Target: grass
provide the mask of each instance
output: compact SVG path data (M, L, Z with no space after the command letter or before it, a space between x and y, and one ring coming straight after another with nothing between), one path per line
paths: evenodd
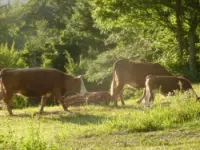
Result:
M137 105L135 99L126 100L126 106L124 107L115 108L111 106L90 106L72 107L68 108L74 113L63 112L61 106L57 107L45 107L46 114L40 115L34 113L39 111L39 107L33 107L22 109L14 109L13 111L16 116L10 117L6 115L6 110L0 111L0 149L23 150L47 150L90 149L172 149L198 149L200 146L200 103L196 102L190 93L185 93L183 94L177 93L177 96L169 97L163 99L161 96L157 95L154 105L151 109L147 108L143 110L143 105ZM195 90L198 92L199 86L195 86Z

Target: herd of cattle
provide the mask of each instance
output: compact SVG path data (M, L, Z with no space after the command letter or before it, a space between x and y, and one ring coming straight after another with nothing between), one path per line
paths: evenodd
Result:
M182 90L180 91L192 90L198 101L199 98L192 88L190 81L185 78L181 77L176 77L171 74L162 66L158 63L150 63L134 62L129 60L123 59L115 62L113 66L113 75L110 92L108 91L91 92L87 92L83 81L81 76L75 77L65 74L65 73L55 69L30 68L16 69L6 68L1 70L0 75L0 99L3 99L6 104L9 115L13 115L12 110L13 101L12 99L15 94L21 94L28 97L41 96L41 104L40 113L42 113L47 100L50 97L54 97L57 103L60 102L64 110L67 111L69 106L76 102L89 101L104 101L105 104L109 104L112 100L117 107L117 100L119 95L122 105L125 105L123 97L123 88L126 84L131 87L136 88L144 88L143 94L141 98L136 102L140 104L144 98L145 100L145 106L149 106L153 102L154 98L153 90L158 89L160 90L161 94L166 95L170 92L170 93L174 93L174 90ZM67 94L75 94L71 96L64 96Z

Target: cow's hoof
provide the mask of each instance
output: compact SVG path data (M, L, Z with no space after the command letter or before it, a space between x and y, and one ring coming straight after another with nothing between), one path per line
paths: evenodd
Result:
M119 108L119 106L118 105L114 105L115 108Z
M73 114L73 112L67 109L64 110L64 111L71 114L72 112Z
M46 113L44 111L40 111L39 114L40 115L44 115Z
M11 112L9 112L8 114L9 116L13 116L15 115Z

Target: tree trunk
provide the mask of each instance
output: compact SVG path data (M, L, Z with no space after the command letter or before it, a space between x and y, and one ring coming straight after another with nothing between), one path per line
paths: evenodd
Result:
M188 49L189 53L189 67L192 72L196 72L197 71L196 64L196 49L195 45L197 41L196 40L196 30L199 22L197 17L197 13L194 13L194 15L190 17L193 18L190 21L190 26L188 34L188 45L189 45Z
M196 55L195 40L195 33L194 33L191 31L189 31L188 36L188 41L189 49L188 47L189 55L189 67L192 72L196 72L197 71L196 64Z
M181 0L176 0L176 22L177 26L176 37L178 43L178 47L180 58L182 58L184 46L184 41L183 37L184 39L183 30L183 25L181 17L183 14L182 10L183 11L182 7Z

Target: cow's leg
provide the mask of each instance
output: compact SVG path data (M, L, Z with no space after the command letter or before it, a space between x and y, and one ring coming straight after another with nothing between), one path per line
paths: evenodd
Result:
M154 98L154 94L151 88L150 87L146 87L145 101L145 105L146 107L150 107L151 104L153 104Z
M146 93L146 88L144 88L142 96L140 98L136 103L140 104L145 97Z
M46 106L47 96L42 96L41 99L41 103L40 114L42 114L45 104Z
M107 98L105 100L105 105L109 105L110 104L110 100L111 99Z
M58 90L54 90L54 94L56 99L59 101L62 106L64 110L64 111L68 111L68 110L65 104L64 103L64 98L62 96L60 91Z
M109 105L111 100L110 96L106 96L106 100L105 104L108 105Z
M105 105L109 105L110 101L110 99L109 95L105 94L104 98L105 102Z
M153 90L151 90L150 98L149 103L149 104L151 108L153 106L154 98L155 93L154 95Z
M53 99L54 97L54 101L57 106L59 106L59 102L55 97L54 95ZM64 98L64 97L63 96L63 98Z
M119 94L120 99L121 101L121 103L124 107L125 104L123 96L123 89L122 89Z
M6 94L4 98L4 102L5 102L7 106L7 110L9 114L9 115L13 115L12 110L13 102L12 97L13 99L13 94Z
M145 102L144 106L147 107L149 107L150 101L150 94L148 92L145 97Z
M115 90L114 97L114 104L117 108L118 104L117 103L118 97L118 96L122 90L123 89L123 85L119 83ZM122 101L123 101L123 100L122 99Z

